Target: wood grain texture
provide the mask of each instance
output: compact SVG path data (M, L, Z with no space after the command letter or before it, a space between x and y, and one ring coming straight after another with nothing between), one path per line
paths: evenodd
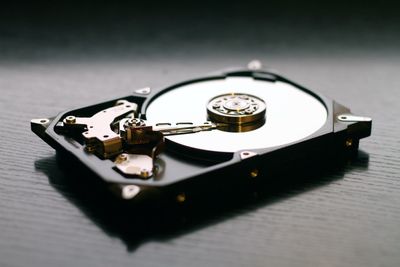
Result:
M291 10L288 15L271 17L250 8L244 16L237 7L227 16L222 17L190 11L189 15L174 14L173 19L159 11L151 11L158 19L142 16L141 12L114 8L96 8L91 16L86 17L86 6L76 20L69 20L69 12L50 15L51 7L38 13L47 16L21 15L12 8L9 15L4 15L0 27L0 119L1 125L0 162L0 266L287 266L400 266L400 260L400 97L399 21L390 13L380 13L371 8L359 13L324 13L325 9L310 11L304 17ZM75 181L71 186L69 173L61 168L54 151L31 132L29 122L31 118L52 116L63 110L84 105L127 94L138 87L166 85L222 68L243 65L254 57L261 59L268 66L307 87L318 90L352 109L357 114L367 115L373 118L372 136L361 141L359 159L339 170L326 173L314 182L288 189L271 198L265 198L255 203L221 211L218 215L166 233L151 229L143 229L143 237L126 236L103 209L102 201L98 207L90 190L81 190Z

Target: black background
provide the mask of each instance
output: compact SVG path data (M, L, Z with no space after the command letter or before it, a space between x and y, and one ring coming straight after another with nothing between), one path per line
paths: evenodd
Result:
M362 1L275 1L217 1L120 2L16 2L0 6L0 110L1 133L0 152L0 266L283 266L398 266L400 262L400 190L399 143L400 55L400 20L395 2L379 1L369 3ZM63 110L125 95L137 88L162 86L227 67L242 66L254 58L305 86L317 90L352 108L353 113L370 116L374 119L372 136L361 141L359 158L341 168L317 174L309 172L315 179L254 200L251 204L234 203L212 215L200 210L198 216L187 224L184 218L176 227L165 227L157 214L151 215L151 223L142 225L132 234L129 230L129 222L123 223L125 215L135 216L136 210L125 209L122 214L102 198L102 194L84 182L86 173L80 175L62 167L55 156L55 152L30 131L29 119L52 116Z

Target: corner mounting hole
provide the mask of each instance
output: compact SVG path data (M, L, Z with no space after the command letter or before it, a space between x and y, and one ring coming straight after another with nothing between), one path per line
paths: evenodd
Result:
M46 123L48 121L44 119L39 121L41 122L39 123Z
M110 137L107 135L102 136L105 138L106 138Z

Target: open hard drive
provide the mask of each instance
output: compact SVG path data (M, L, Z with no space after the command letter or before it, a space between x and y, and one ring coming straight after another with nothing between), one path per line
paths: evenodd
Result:
M31 124L32 131L54 148L75 158L92 171L120 197L125 200L163 197L183 202L192 195L201 194L206 196L209 190L223 187L238 188L258 180L273 179L273 174L303 162L307 163L313 158L328 158L343 157L358 150L359 140L370 135L372 122L370 118L355 115L347 108L328 98L294 83L277 74L250 66L248 69L225 71L179 83L162 89L145 88L136 90L132 94L101 103L77 109L65 111L53 118L32 119Z

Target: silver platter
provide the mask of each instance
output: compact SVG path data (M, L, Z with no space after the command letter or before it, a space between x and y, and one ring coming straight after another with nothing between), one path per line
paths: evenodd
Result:
M327 111L325 107L318 99L290 84L282 82L272 82L261 80L256 80L250 77L229 77L225 79L210 80L192 83L175 88L157 97L151 102L146 111L147 120L151 123L184 121L199 122L209 120L207 112L207 105L218 96L238 92L256 97L266 104L265 123L254 130L243 132L231 132L219 130L206 131L190 134L167 136L169 140L182 145L206 151L227 152L234 152L242 150L269 148L291 143L298 141L314 133L323 126L327 118Z

